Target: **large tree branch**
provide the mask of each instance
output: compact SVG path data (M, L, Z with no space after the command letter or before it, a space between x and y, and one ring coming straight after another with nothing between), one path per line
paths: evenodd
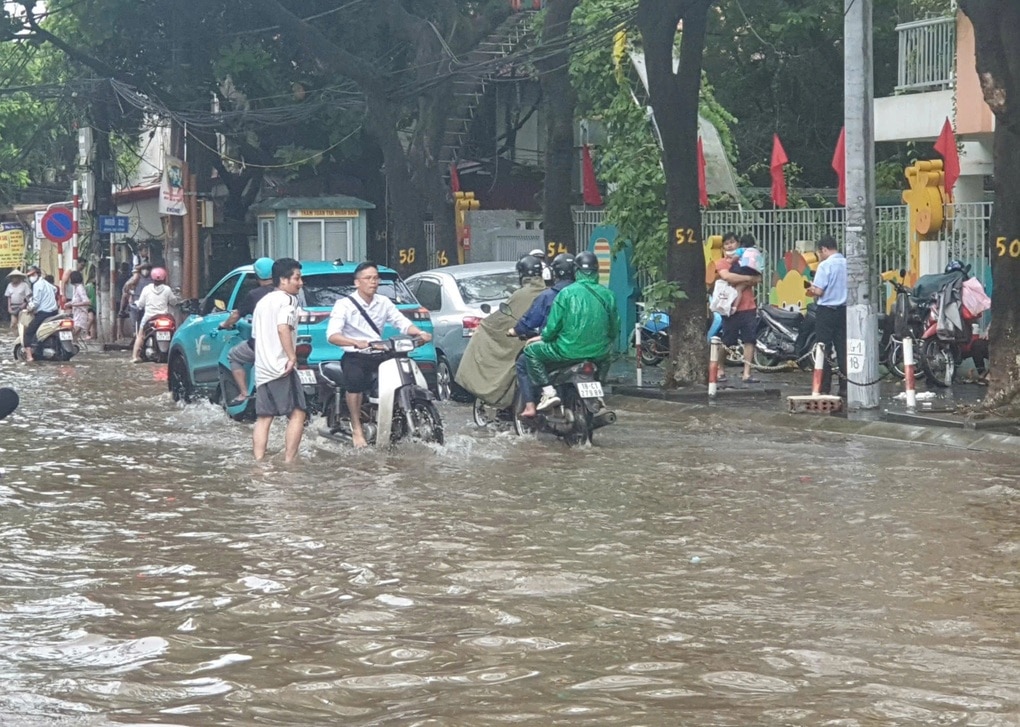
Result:
M339 47L316 27L300 18L285 8L276 0L249 0L254 8L262 12L265 17L279 26L282 32L299 42L306 56L312 59L322 70L332 72L350 78L361 86L364 91L381 90L382 78L375 65Z
M961 0L960 7L974 25L976 65L985 100L999 122L1012 128L1020 127L1020 118L1016 118L1017 103L1012 97L1012 92L1017 90L1017 69L1011 67L1005 44L1015 42L1014 38L1004 36L1013 32L1018 15L1014 3L997 0ZM1004 15L1012 15L1013 22L1008 21Z

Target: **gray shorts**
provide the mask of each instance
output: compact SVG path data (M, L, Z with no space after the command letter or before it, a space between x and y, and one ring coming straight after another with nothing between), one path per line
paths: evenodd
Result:
M256 390L255 411L257 417L290 416L296 409L307 410L305 396L296 371L292 369L287 375L258 386Z
M232 370L240 370L245 368L254 364L255 360L255 351L248 343L248 341L244 341L232 347L228 353L228 361Z

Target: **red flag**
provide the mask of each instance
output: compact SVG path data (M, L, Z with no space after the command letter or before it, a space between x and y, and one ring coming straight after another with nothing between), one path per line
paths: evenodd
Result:
M706 174L706 163L704 155L702 138L699 136L697 143L698 182L699 192L699 202L702 207L706 207L710 204L707 191Z
M845 141L845 126L841 130L831 163L832 169L836 172L838 179L838 189L837 198L838 204L846 206L846 164Z
M960 174L960 162L954 133L948 117L934 146L935 151L943 157L944 185L949 200L952 201L952 191Z
M779 208L785 208L788 202L787 195L787 191L783 169L783 166L789 161L777 134L774 134L772 154L771 157L770 169L772 180L772 196L775 206Z
M594 169L589 147L586 143L582 148L583 195L584 205L599 206L603 205L603 200L598 188Z
M454 195L461 190L460 181L456 162L451 162L450 169L450 185L451 191Z

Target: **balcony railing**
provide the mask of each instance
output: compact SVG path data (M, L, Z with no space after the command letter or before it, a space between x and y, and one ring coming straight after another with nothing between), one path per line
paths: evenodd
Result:
M897 26L899 45L897 93L943 90L953 88L955 81L956 33L956 20L954 16L905 23Z

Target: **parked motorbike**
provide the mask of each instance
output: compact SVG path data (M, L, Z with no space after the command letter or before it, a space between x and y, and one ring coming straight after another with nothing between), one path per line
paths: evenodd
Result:
M885 317L880 314L880 327L882 334L881 360L893 375L902 380L905 376L905 368L903 358L903 339L909 337L919 342L926 326L925 317L921 315L921 308L914 296L914 290L902 283L907 271L901 268L898 279L883 275L883 279L898 292L891 316Z
M957 286L969 273L970 265L963 270L932 277L935 282L927 285L922 277L915 289L923 295L934 285L937 291L927 296L927 313L924 330L919 339L919 363L927 381L936 387L943 388L951 386L956 369L962 361L975 355L975 349L982 339L974 332L981 317L980 313L974 316L959 300L960 320L960 329L954 332L940 331L940 316L946 303L943 293L948 287Z
M658 310L646 310L644 303L639 302L641 330L641 349L639 353L642 365L649 366L656 366L669 356L670 350L669 334L670 318L668 313Z
M70 314L58 313L44 321L36 331L35 342L32 347L34 360L61 361L69 361L80 349L74 341L74 323ZM25 356L23 344L26 330L34 315L26 310L19 313L18 326L18 338L13 350L13 355L16 360L24 360Z
M256 418L255 411L255 379L253 366L246 369L246 398L237 402L240 392L232 374L228 358L230 350L237 344L251 339L251 321L246 319L241 319L236 323L233 337L227 337L218 361L218 387L210 399L212 403L221 405L228 416L236 421L252 421ZM308 366L307 360L312 350L310 337L298 336L295 351L298 361L297 372L305 397L309 416L321 413L318 380L314 369ZM230 331L223 331L225 336L229 336Z
M171 314L155 315L145 323L143 342L140 353L142 360L158 363L166 363L172 337L176 330L177 326L175 318Z
M372 391L362 399L361 424L367 443L381 448L405 440L444 444L443 422L433 396L421 371L409 354L423 340L407 336L398 336L374 342L370 345L383 358ZM326 426L318 431L324 437L346 443L354 441L344 386L342 360L322 362L315 371Z
M754 359L755 365L763 367L774 367L786 362L794 361L803 370L808 371L813 369L813 360L810 354L816 341L815 324L815 304L809 304L805 313L787 310L773 305L762 306L758 310L758 318Z

